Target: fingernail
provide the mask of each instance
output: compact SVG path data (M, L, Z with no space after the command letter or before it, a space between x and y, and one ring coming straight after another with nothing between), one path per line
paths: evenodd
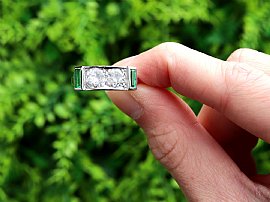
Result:
M143 109L141 106L132 95L130 92L124 91L108 91L106 92L108 96L114 103L117 107L129 116L135 120L139 119L142 115L143 113Z

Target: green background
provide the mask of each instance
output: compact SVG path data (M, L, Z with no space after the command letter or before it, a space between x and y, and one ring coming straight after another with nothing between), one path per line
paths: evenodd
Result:
M233 0L229 1L191 0L169 0L163 1L153 0L93 1L81 0L77 1L9 0L0 0L0 201L40 202L115 201L186 201L175 182L161 165L153 157L149 151L144 134L133 121L123 114L109 101L104 92L74 92L70 82L75 65L111 64L123 58L134 55L165 41L175 41L224 60L234 50L240 47L247 47L270 53L270 2L261 0ZM254 152L260 173L265 173L270 170L270 161L269 146L261 141ZM198 102L184 98L197 114L201 106Z

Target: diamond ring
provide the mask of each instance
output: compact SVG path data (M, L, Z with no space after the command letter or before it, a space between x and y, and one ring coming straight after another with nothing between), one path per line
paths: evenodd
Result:
M124 66L81 66L75 67L74 76L74 89L77 90L137 90L137 72L136 67Z

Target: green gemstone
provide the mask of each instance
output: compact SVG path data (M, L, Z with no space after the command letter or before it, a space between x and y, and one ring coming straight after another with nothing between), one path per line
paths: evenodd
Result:
M137 84L136 69L131 69L131 88L136 88Z
M74 76L74 88L76 89L81 88L81 69L75 69Z

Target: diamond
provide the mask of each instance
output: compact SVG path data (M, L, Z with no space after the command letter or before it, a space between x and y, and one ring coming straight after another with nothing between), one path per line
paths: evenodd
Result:
M94 67L86 67L83 74L84 76L84 89L90 89L88 90L95 89L113 89L124 90L128 88L128 84L129 82L127 74L127 69L125 68L118 68Z
M126 72L122 69L108 69L107 72L108 72L107 77L106 85L109 87L118 87L116 86L121 87L119 86L125 87L126 85Z
M105 74L104 69L96 68L92 68L85 70L85 87L88 88L95 88L104 86L105 82Z

